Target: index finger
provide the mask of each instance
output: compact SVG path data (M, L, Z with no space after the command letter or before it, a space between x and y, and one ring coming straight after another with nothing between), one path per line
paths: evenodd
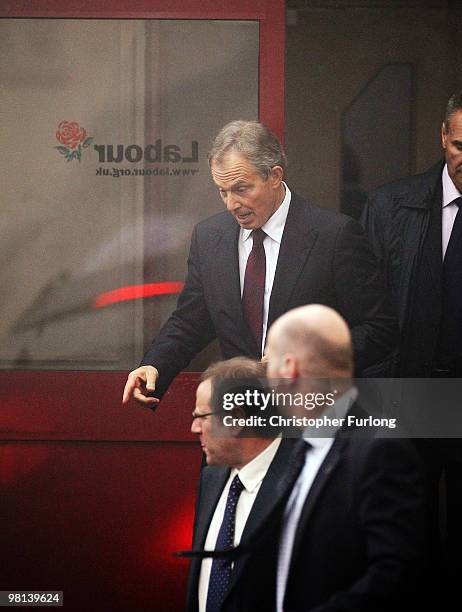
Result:
M127 379L127 381L124 388L122 402L124 404L126 404L129 400L135 388L135 384L136 378L130 374Z

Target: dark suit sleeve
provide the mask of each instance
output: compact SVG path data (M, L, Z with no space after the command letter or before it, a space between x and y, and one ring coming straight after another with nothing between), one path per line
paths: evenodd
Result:
M200 262L200 252L197 236L197 227L193 232L188 260L188 270L184 288L179 296L176 308L162 328L143 358L141 365L153 365L159 370L159 378L155 396L161 397L175 376L188 365L192 358L204 348L215 338L216 334L206 303L204 295Z
M337 236L333 266L333 272L335 283L336 298L340 311L349 323L352 333L355 355L356 374L364 374L368 367L374 364L379 364L367 372L370 376L388 375L387 366L398 343L398 327L387 292L381 271L370 245L360 225L352 219L345 222Z
M356 504L358 508L359 527L364 536L367 562L363 575L349 588L335 594L324 604L316 607L310 612L349 612L397 610L410 610L418 587L417 583L426 554L424 512L424 495L420 464L414 449L404 440L376 440L364 463L365 467L358 475Z
M195 559L191 559L187 579L185 610L189 612L196 612L198 609L198 583L201 565L201 560ZM201 471L197 488L193 526L192 541L192 549L199 548L200 546L197 533L198 521L201 511L202 492L204 485L203 481L204 479L205 470L201 468Z
M191 544L193 549L198 546L197 541L197 532L198 518L200 514L201 510L200 509L202 498L203 482L205 471L202 466L201 469L197 486L195 504L193 524L192 538L192 542Z

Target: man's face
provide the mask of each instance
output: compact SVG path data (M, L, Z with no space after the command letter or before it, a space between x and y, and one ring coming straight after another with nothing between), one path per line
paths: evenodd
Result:
M211 165L212 177L228 210L235 218L241 227L250 230L262 227L280 205L284 196L283 188L281 183L283 172L281 167L275 166L272 170L268 179L264 180L261 175L245 156L234 151L229 151L223 158L220 164L212 160Z
M462 193L462 109L454 112L450 118L449 127L446 132L444 123L442 127L442 145L445 151L445 157L448 169L448 173L457 189Z
M196 403L193 415L194 419L191 428L192 433L199 435L201 447L206 456L207 465L227 465L232 466L236 465L236 455L238 451L238 443L236 439L228 433L221 420L224 414L211 415L200 418L200 415L208 414L213 411L211 404L211 397L212 391L211 380L207 379L198 386L196 393Z

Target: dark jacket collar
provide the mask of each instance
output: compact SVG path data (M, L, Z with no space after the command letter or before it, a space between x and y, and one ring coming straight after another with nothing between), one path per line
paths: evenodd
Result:
M286 311L291 297L312 248L316 241L318 234L313 228L312 211L310 204L292 192L289 210L280 247L276 272L271 295L268 317L268 329L275 320Z
M408 208L430 209L434 201L438 189L441 183L442 172L445 164L444 160L437 163L426 172L411 178L413 179L407 188L406 193L397 196L397 200L400 206Z

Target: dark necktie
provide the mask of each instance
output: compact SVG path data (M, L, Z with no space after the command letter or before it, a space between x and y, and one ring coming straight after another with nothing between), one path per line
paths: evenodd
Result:
M206 612L219 612L228 589L232 567L232 560L226 559L214 559L212 565L209 582L206 605ZM228 495L223 520L218 535L215 548L221 550L232 548L234 543L235 520L236 508L239 497L244 487L237 474L231 484Z
M442 313L439 342L439 360L442 366L451 367L457 358L462 357L462 196L453 201L459 208L452 229L443 264L443 296Z
M260 228L252 231L253 246L247 261L242 298L243 313L246 321L255 339L260 352L262 348L263 324L263 312L264 296L266 273L266 259L263 241L267 234Z

